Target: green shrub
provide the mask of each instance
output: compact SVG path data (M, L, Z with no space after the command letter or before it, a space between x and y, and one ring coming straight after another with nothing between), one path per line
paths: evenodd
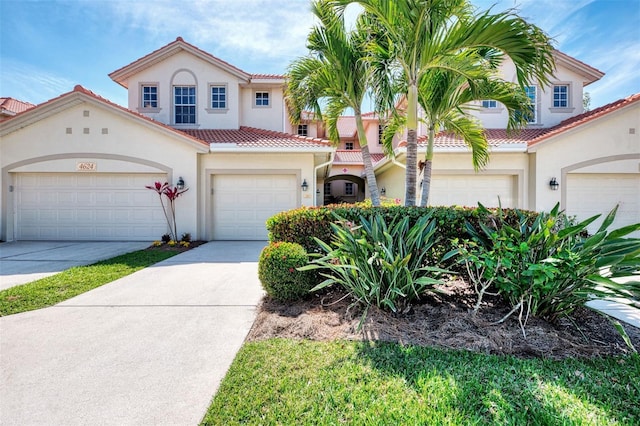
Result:
M408 217L393 220L388 226L383 215L375 214L368 219L361 217L357 223L340 219L339 224L331 223L334 234L330 244L316 239L326 254L314 260L312 264L301 269L305 271L321 269L321 275L328 278L313 289L318 290L336 283L345 289L360 303L365 306L364 318L369 307L373 305L396 312L401 311L435 285L441 283L437 278L443 273L448 272L435 267L425 265L426 259L438 240L435 221L430 213L418 219L412 227Z
M303 247L296 243L282 242L271 243L262 250L259 259L258 275L263 287L267 294L275 299L283 301L290 301L302 298L309 293L311 289L316 284L314 272L308 271L299 271L297 268L307 265L309 260L308 254Z
M409 226L413 226L420 218L430 214L435 221L438 229L439 243L425 256L426 264L434 264L440 260L444 254L458 247L451 242L457 238L470 238L466 231L465 222L477 228L480 223L490 225L494 224L500 214L500 221L516 227L522 215L526 216L527 223L532 223L537 216L536 212L502 209L498 214L498 209L459 207L414 207L396 206L373 207L368 203L346 204L312 208L305 207L280 213L266 220L270 242L285 241L301 244L310 253L319 253L323 251L315 240L330 241L333 232L331 226L336 220L336 216L353 223L358 223L361 217L370 217L374 215L383 218L387 225L404 218L408 218ZM452 262L445 267L455 267ZM465 271L460 267L460 274Z
M617 207L608 215L599 229L592 237L585 234L586 227L601 215L598 215L577 224L572 224L559 210L558 204L548 213L541 213L531 225L522 214L517 227L506 224L499 212L493 227L480 224L480 231L470 225L468 229L474 240L461 245L460 252L467 267L474 271L476 287L487 290L489 283L507 299L513 308L512 313L518 312L523 331L527 318L531 315L554 321L569 314L593 297L621 297L627 299L638 294L640 282L616 283L612 278L634 276L640 269L640 239L622 237L640 229L640 223L611 231L606 231L615 218Z

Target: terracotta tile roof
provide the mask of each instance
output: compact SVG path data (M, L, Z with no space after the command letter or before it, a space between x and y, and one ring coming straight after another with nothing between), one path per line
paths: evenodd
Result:
M619 109L640 101L640 92L624 99L619 100L563 121L555 126L548 128L525 129L508 134L506 129L486 129L488 143L490 147L495 147L503 145L525 144L529 147L562 133L590 122ZM434 143L434 147L447 148L458 148L466 146L461 139L450 133L442 132L436 136ZM427 142L427 136L423 135L418 138L418 145L422 147L426 146ZM406 146L406 141L402 141L398 146Z
M45 102L28 109L5 121L2 124L13 122L20 117L26 116L32 112L36 112L58 101L71 96L76 93L81 93L94 99L102 103L110 106L131 115L176 134L181 137L185 138L185 137L201 145L208 146L207 143L199 139L186 135L172 127L152 119L144 115L126 108L96 94L80 85L76 85L72 91L67 92Z
M334 163L347 164L356 164L363 165L363 160L362 151L358 150L337 150L334 159ZM384 154L376 153L372 153L371 156L374 164L380 161L385 158Z
M253 79L273 79L277 80L280 79L285 79L285 76L281 75L273 74L252 74L251 77Z
M171 52L177 48L181 48L198 54L205 58L226 68L230 71L247 79L284 79L285 77L281 75L269 74L250 74L227 62L187 42L181 37L177 37L176 40L138 59L133 62L118 69L110 73L108 76L118 83L126 87L127 70L137 70L138 66L144 68L144 64L148 62L152 65L154 57L162 56L166 52Z
M180 131L204 142L214 144L236 144L238 148L329 148L329 141L323 139L294 135L286 133L241 126L240 129L185 129Z
M484 129L489 147L497 147L503 145L509 145L526 144L550 129L524 129L508 133L506 129ZM439 148L463 148L467 146L462 139L451 133L443 132L436 135L434 142L434 147ZM418 137L418 147L426 147L428 140L427 135ZM405 144L399 144L405 147L406 141Z
M9 97L0 97L0 114L14 115L24 111L31 108L36 105L26 102L22 101Z
M626 98L618 100L595 109L565 120L553 127L546 129L544 133L529 141L529 147L547 139L564 132L590 122L599 118L622 108L640 101L640 93L637 93Z
M340 138L345 137L349 138L351 137L355 137L357 130L355 120L353 116L340 116L337 125Z

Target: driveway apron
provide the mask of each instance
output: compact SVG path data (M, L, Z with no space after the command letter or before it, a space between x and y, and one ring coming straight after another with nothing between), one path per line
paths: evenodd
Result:
M17 241L0 244L0 290L26 283L55 274L75 266L90 264L126 253L143 249L149 246L151 242L93 242L53 241Z
M243 342L255 318L256 307L263 294L257 275L257 259L265 242L211 242L52 307L0 318L0 425L194 425L199 423L229 366Z

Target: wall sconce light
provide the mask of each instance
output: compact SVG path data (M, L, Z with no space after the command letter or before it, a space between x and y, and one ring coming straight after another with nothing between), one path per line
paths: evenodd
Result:
M306 180L307 179L303 179L303 181L301 187L303 191L307 191L309 186Z
M558 190L559 186L560 186L555 177L552 177L549 183L551 190Z
M386 188L384 187L382 187L380 191L380 194L383 196L387 195L386 194Z
M185 187L185 182L183 178L181 177L180 176L177 182L176 186L178 190L183 190Z

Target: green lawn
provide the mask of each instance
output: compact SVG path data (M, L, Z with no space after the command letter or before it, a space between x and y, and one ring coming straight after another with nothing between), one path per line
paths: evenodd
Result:
M53 305L135 272L146 267L178 254L179 251L141 250L126 254L90 265L74 267L55 275L0 291L0 316L4 316L42 308Z
M636 355L624 358L548 360L540 359L521 359L418 347L405 347L395 344L351 342L317 342L273 339L267 341L246 343L238 354L210 407L203 423L208 425L258 424L309 425L342 424L365 425L625 425L640 424L640 357Z

